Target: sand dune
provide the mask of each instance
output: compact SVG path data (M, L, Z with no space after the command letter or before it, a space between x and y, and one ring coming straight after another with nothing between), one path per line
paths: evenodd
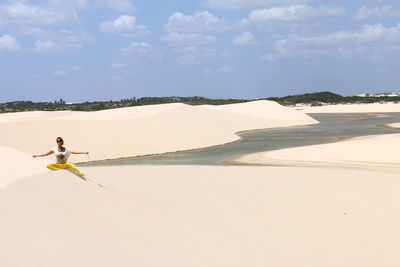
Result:
M0 209L2 216L0 223L0 266L211 266L288 266L333 266L394 267L399 265L398 252L400 245L400 235L398 230L400 191L399 175L393 173L371 172L354 170L297 168L250 167L138 166L132 167L100 167L83 169L90 181L86 182L63 171L57 171L15 182L4 191L0 191Z
M65 141L65 145L75 151L89 151L91 155L71 155L71 161L76 162L110 159L185 150L213 146L238 140L237 132L265 128L281 127L319 123L307 115L287 108L270 101L256 101L254 102L222 106L215 109L208 107L199 107L182 104L171 104L133 107L93 112L25 112L9 114L0 114L0 147L8 148L21 153L21 156L11 157L2 157L3 164L0 166L0 179L5 187L6 175L1 173L7 173L7 181L11 181L18 177L23 177L23 173L30 175L29 171L21 172L20 168L8 168L16 162L21 166L38 166L46 171L44 163L54 162L53 156L49 156L44 160L32 159L27 155L46 153L56 146L55 139L61 135Z
M80 112L57 112L53 113L35 112L32 116L28 113L12 114L0 114L0 123L2 130L0 134L0 145L31 154L48 152L55 144L56 136L63 136L66 145L77 151L90 151L91 160L99 160L184 150L216 145L234 141L238 139L236 132L257 129L318 123L314 119L302 113L288 109L270 101L256 101L258 102L232 105L239 110L245 105L244 112L227 112L179 104L171 104L119 109L88 113ZM74 162L89 161L87 156L75 156ZM263 113L268 114L268 117L259 116ZM247 112L253 108L255 112ZM36 119L27 120L32 117Z
M123 108L104 110L93 112L82 112L63 117L62 119L69 120L128 120L133 119L144 118L152 116L160 113L166 111L175 109L181 107L186 106L185 104L177 103L171 104L164 104L154 105L138 106Z
M0 146L1 163L0 172L0 189L5 189L8 184L16 180L24 177L31 176L46 172L47 171L43 167L46 161L42 159L38 159L38 161L34 161L31 155L11 148L5 147Z
M264 119L271 121L278 121L276 120L286 121L289 123L293 122L293 120L303 121L304 119L302 112L291 112L286 108L275 102L269 101L254 101L250 102L238 104L232 104L216 106L214 105L204 105L198 106L205 109L226 112L234 114L243 115Z
M294 166L331 166L375 168L394 169L400 170L400 157L396 156L400 148L400 134L388 134L384 135L366 136L348 139L343 141L325 144L283 149L272 151L255 153L241 156L229 161L232 163L254 164L269 165Z
M89 113L75 112L0 114L0 215L0 266L183 266L220 266L334 267L338 266L399 267L400 234L398 230L400 193L400 161L398 157L400 134L357 138L335 143L252 154L236 159L253 164L287 165L292 167L239 166L130 166L81 168L87 174L84 180L67 171L49 171L44 164L54 158L33 159L30 154L44 152L55 146L55 137L63 136L67 145L76 150L90 150L92 159L100 159L163 152L208 146L238 140L235 132L255 129L310 124L317 122L304 114L267 101L260 101L236 105L195 107L179 104L132 108ZM85 161L87 156L78 157L74 155L71 161Z

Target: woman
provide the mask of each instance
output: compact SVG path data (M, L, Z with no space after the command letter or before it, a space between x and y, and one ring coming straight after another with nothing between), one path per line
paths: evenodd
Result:
M56 141L57 143L57 147L53 148L54 149L44 154L37 155L33 155L34 158L47 156L54 153L56 157L57 163L46 164L48 165L46 167L52 170L65 169L69 169L76 174L83 176L83 172L79 171L73 163L67 162L68 158L71 154L87 154L90 152L75 152L68 148L63 146L64 142L62 138L61 137L57 137Z

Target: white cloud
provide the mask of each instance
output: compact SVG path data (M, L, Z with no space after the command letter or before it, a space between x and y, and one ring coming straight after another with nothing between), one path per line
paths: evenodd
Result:
M238 46L242 46L255 45L259 43L251 32L246 31L241 34L237 36L233 39L232 43Z
M71 68L70 66L71 70L78 72L82 71L82 67L78 66L71 66Z
M342 16L346 14L346 12L343 8L339 7L323 6L317 8L305 5L294 5L292 6L278 7L266 9L260 9L252 11L247 19L245 19L239 22L240 25L263 25L269 23L280 23L308 21L319 17L338 16Z
M260 8L276 6L291 5L298 4L302 4L310 1L308 0L207 0L205 4L208 6L215 8L233 9L248 8Z
M12 52L19 51L21 48L19 44L16 39L12 36L5 34L1 36L0 37L0 52Z
M143 54L148 52L149 48L151 47L148 43L144 42L132 42L128 47L122 48L119 51L120 54L125 54L135 53L139 53Z
M115 20L102 22L99 27L100 31L107 33L120 34L122 34L128 36L135 36L147 34L149 33L149 31L146 26L142 25L137 25L136 22L136 16L122 15Z
M89 8L91 4L89 0L50 0L49 2L49 6L51 7L68 9L71 10L78 10L80 9Z
M120 12L133 12L135 9L134 5L128 0L95 0L95 3L100 6L104 6L105 7L114 9Z
M54 71L52 74L55 76L66 76L68 73L66 71L60 70L56 70L58 71Z
M47 30L40 27L35 27L25 26L20 28L15 32L19 35L24 36L32 36L38 39L43 40L50 40L57 44L64 43L80 43L82 44L91 42L93 39L88 33L80 30L76 30L62 29L57 31Z
M387 28L381 24L369 25L364 25L360 31L342 31L324 35L314 36L308 36L290 35L286 38L280 39L274 43L274 51L264 58L269 59L273 59L281 57L307 57L325 55L336 55L344 57L353 57L359 55L366 56L372 58L376 58L383 53L391 53L390 47L395 47L400 41L400 23L393 27Z
M235 72L236 70L235 68L228 66L222 66L224 67L220 67L218 70L218 72L226 73Z
M125 67L125 63L117 62L115 62L111 64L111 68L121 68Z
M202 33L202 32L223 30L227 25L220 19L214 16L207 11L203 12L198 12L193 15L185 15L179 12L174 13L173 15L169 17L168 22L165 26L166 30L169 32L197 33Z
M130 56L128 57L133 58L136 62L141 61L147 61L160 62L164 57L163 53L161 52L159 48L151 45L145 42L132 42L129 46L121 48L119 50L116 54L116 55L123 56ZM111 67L116 68L121 68L125 66L125 64L124 63L116 62L111 65Z
M92 42L92 37L88 35L88 33L80 31L63 29L56 32L48 31L44 30L40 28L27 28L24 30L19 32L20 35L24 35L33 36L40 39L36 42L34 46L33 51L38 52L49 52L60 51L81 49L83 45Z
M186 65L199 64L207 62L213 61L219 57L216 50L215 49L207 48L199 48L195 46L185 46L187 47L177 48L173 49L173 52L179 54L179 58L178 58L181 65Z
M174 13L169 19L167 24L165 25L165 29L168 33L160 38L161 40L168 43L168 45L175 46L189 46L207 44L212 43L216 41L215 37L205 33L207 32L227 30L228 28L227 24L222 20L216 17L207 11L202 12L198 12L193 15L185 15L179 12Z
M212 43L216 41L216 38L213 36L204 34L192 33L180 33L172 32L161 37L161 40L166 42L169 44L167 45L176 46L183 46L194 45L207 44Z
M56 25L74 22L78 21L76 11L74 10L63 8L57 8L56 6L46 5L39 5L29 4L28 1L10 1L5 4L0 4L0 24L6 25L10 25L14 24L19 25L29 24L44 25Z
M134 6L127 0L49 0L45 1L13 0L9 0L0 2L0 27L11 27L21 25L46 25L51 26L68 25L79 22L78 12L84 9L100 7L104 8L113 9L121 12L128 13L134 11Z
M39 52L44 52L55 51L59 49L59 46L55 43L53 41L49 40L45 41L39 40L35 43L34 51Z
M386 6L378 7L367 7L363 6L359 8L356 12L353 17L354 20L365 20L372 17L375 18L381 18L396 17L400 16L400 10L398 9L393 9L391 6L387 5Z
M259 57L259 61L271 61L275 60L275 56L271 53L266 54L268 55L263 55Z
M69 9L75 9L73 10L80 9L89 8L93 7L104 8L112 9L117 11L126 13L127 12L133 12L135 9L134 5L128 0L51 0L50 3L51 6L61 7Z

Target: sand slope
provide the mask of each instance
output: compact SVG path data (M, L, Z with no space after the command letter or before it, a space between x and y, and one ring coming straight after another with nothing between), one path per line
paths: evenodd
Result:
M388 134L384 135L365 136L332 143L285 149L250 154L238 157L229 161L232 163L292 166L332 166L374 168L393 169L400 170L400 157L397 156L400 149L400 134Z
M331 267L343 266L383 267L399 266L398 249L400 245L400 234L398 230L400 193L400 176L394 173L370 172L353 170L296 168L295 172L290 168L256 167L238 167L151 166L147 167L120 167L88 168L84 169L91 181L85 182L65 171L57 171L21 180L10 185L7 190L0 192L0 266L219 266L288 266L319 266Z
M395 267L399 266L400 233L398 229L400 218L400 161L398 157L400 134L357 138L343 142L247 155L240 159L255 164L277 164L315 167L205 166L126 166L81 168L86 174L86 181L67 171L51 171L44 168L47 159L32 159L30 155L53 147L55 137L60 135L77 150L90 150L96 159L160 152L205 146L236 140L235 132L252 129L316 123L306 115L266 101L219 107L193 107L180 104L137 109L133 108L97 113L78 113L73 112L0 114L0 215L0 266L154 266L263 267L267 266L288 267L298 266L317 267Z
M25 112L13 114L0 114L0 146L11 148L26 154L37 154L47 152L56 146L55 142L56 136L63 136L66 145L75 151L90 151L90 159L85 155L73 155L71 159L74 163L91 160L100 160L141 155L160 153L198 148L216 145L234 141L238 139L236 132L257 129L318 123L314 119L302 113L291 110L270 101L257 101L249 103L230 105L229 109L235 108L234 113L221 107L216 110L180 104L172 104L125 108L88 113L82 112ZM47 161L53 161L53 157L49 157Z
M1 163L0 168L0 189L5 189L8 184L16 180L24 177L31 176L46 172L46 169L42 167L44 167L47 161L43 159L38 159L38 161L34 161L31 155L11 148L5 147L0 146Z

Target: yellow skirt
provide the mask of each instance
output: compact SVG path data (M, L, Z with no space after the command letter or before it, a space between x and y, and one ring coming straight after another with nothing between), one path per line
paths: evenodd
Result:
M78 170L75 165L69 162L66 163L51 163L46 165L47 168L52 170L67 169L71 170L74 173L83 177L84 173Z

